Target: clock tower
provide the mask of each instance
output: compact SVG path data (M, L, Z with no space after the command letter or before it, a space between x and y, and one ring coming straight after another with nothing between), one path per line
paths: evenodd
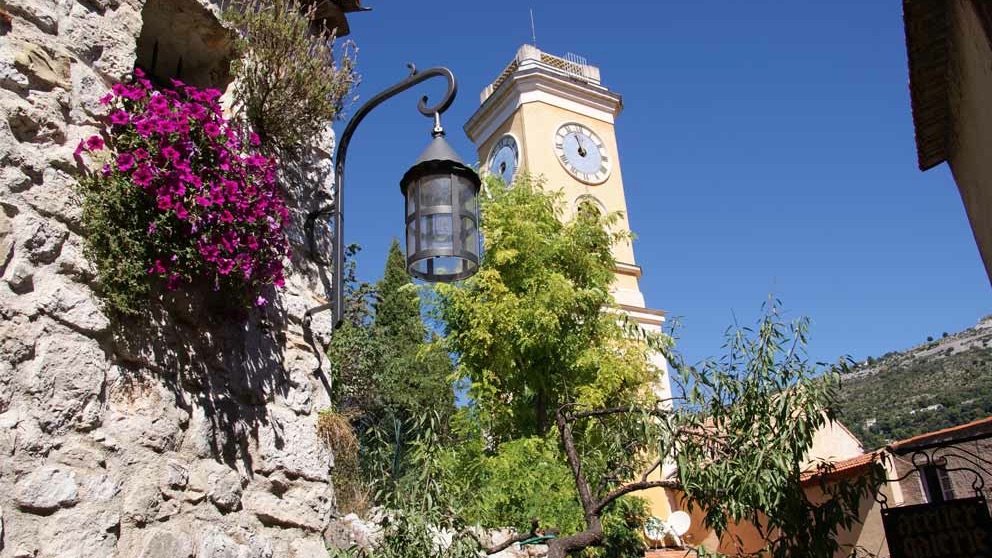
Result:
M518 51L515 58L481 94L481 105L463 128L477 147L483 173L497 174L509 184L520 170L545 177L547 187L563 190L567 206L565 218L571 218L581 203L591 203L604 212L620 211L623 216L617 226L629 231L626 201L614 127L615 119L622 109L622 97L601 85L599 69L572 54L563 58L545 53L530 45L523 45ZM639 287L641 269L636 263L631 242L622 242L613 247L616 278L611 290L619 306L646 330L661 331L665 312L648 308ZM670 389L666 363L660 354L653 361L663 375L655 387L660 397L669 397Z

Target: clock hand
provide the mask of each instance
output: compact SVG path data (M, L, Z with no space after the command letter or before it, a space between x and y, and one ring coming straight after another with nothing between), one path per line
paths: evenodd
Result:
M584 158L586 156L587 152L582 145L581 137L580 135L576 135L576 140L578 147L578 154L582 157Z

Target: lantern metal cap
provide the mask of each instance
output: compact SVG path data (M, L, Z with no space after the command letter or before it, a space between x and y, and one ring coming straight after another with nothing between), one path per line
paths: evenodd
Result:
M431 142L421 154L413 165L402 177L400 183L401 190L405 196L407 186L417 178L423 175L439 171L444 172L449 172L469 178L476 187L481 187L481 180L476 172L465 164L446 140L443 133L434 133Z

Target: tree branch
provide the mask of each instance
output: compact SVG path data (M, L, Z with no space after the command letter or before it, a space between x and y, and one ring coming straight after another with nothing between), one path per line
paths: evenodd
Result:
M640 481L624 485L615 489L606 495L594 508L594 513L600 514L608 505L621 496L631 493L652 488L667 488L676 489L681 488L681 484L676 480L657 480L655 481Z
M582 471L582 466L578 451L575 445L572 433L570 420L566 417L563 406L556 411L556 421L568 463L572 471L579 497L588 523L595 510L595 500L589 485Z
M534 537L538 535L538 531L539 523L537 519L532 519L531 528L530 532L516 535L516 536L510 538L496 546L490 547L485 550L486 554L490 555L498 553L506 549L515 544ZM481 543L477 537L476 541Z

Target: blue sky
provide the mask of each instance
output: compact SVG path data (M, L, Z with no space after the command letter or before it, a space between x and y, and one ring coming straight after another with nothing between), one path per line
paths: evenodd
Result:
M451 142L467 161L475 162L475 150L460 128L478 106L478 95L531 36L529 9L534 8L538 48L556 54L575 52L601 68L604 85L623 95L625 107L616 126L637 259L644 270L641 286L649 304L681 318L680 347L690 362L720 353L723 330L735 320L751 322L770 293L783 300L789 315L812 318L811 357L831 361L846 353L858 359L912 346L928 337L969 327L992 310L989 285L958 194L946 165L923 173L916 168L900 1L777 1L607 2L586 0L410 2L363 0L373 11L351 15L352 38L359 48L360 100L405 77L405 63L449 66L459 79L460 94L443 119ZM414 109L419 95L439 96L444 86L432 82L391 100L371 114L359 128L349 151L346 209L347 241L363 245L358 274L369 281L380 276L388 242L402 234L402 200L397 182L429 140L430 122Z

